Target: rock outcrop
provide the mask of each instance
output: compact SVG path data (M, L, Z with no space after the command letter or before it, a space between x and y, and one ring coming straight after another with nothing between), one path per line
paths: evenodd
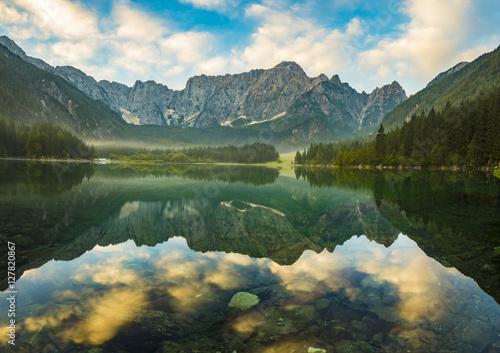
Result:
M297 100L289 110L287 117L287 123L297 129L296 134L302 130L310 133L312 129L303 126L311 121L321 122L316 129L317 135L322 131L335 130L345 134L353 132L366 131L370 132L378 126L385 114L407 98L405 92L397 82L375 89L370 95L364 92L359 93L346 83L342 83L337 74L328 81L321 82Z

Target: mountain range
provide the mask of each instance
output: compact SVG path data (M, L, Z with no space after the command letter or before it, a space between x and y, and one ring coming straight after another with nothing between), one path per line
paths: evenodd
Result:
M268 70L261 69L233 75L215 76L200 75L190 78L183 90L173 90L162 84L151 81L143 82L137 81L132 88L116 82L98 81L76 68L69 66L53 67L41 60L27 56L23 50L7 37L2 36L0 43L5 48L1 53L6 55L5 49L19 57L24 61L71 84L91 99L102 103L116 113L129 125L153 125L183 128L212 129L221 127L234 128L248 127L245 131L257 131L263 128L271 130L278 139L296 142L314 138L325 139L366 134L374 131L386 113L407 98L403 89L397 82L375 89L370 94L357 92L346 83L342 83L337 74L330 78L323 74L312 78L307 76L300 66L293 62L283 62ZM103 137L105 133L97 134L75 126L72 131L91 137ZM27 92L35 86L28 85ZM48 76L52 80L59 82L52 76ZM234 129L225 129L229 133Z
M347 138L368 136L376 131L381 122L389 129L402 124L415 113L427 111L431 108L441 109L449 101L456 104L485 90L494 89L500 80L499 50L484 55L470 63L463 62L437 76L421 91L407 99L405 91L396 81L373 90L370 94L356 91L336 75L330 78L323 74L309 78L297 63L285 61L268 70L260 69L233 75L213 76L201 75L190 78L183 90L174 90L153 81L136 81L132 88L118 82L98 81L76 68L69 66L53 67L42 60L28 56L17 44L4 35L0 39L0 106L3 118L30 124L48 120L88 139L97 140L135 140L166 144L204 144L208 145L246 142L261 140L291 149L307 145L311 142L339 140Z

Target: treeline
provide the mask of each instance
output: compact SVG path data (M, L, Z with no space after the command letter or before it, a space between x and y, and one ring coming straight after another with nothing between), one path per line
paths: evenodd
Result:
M94 148L89 146L82 140L65 130L48 122L37 125L31 127L24 125L15 126L14 122L7 122L0 119L0 157L15 157L35 159L42 158L67 158L90 159L95 156Z
M233 146L233 145L217 147L198 147L178 149L156 149L148 153L137 153L130 155L119 155L112 152L109 156L110 159L116 159L128 161L139 161L158 162L181 163L206 162L243 163L264 163L279 160L279 154L275 146L261 143L254 143L241 146Z
M441 113L432 109L426 114L413 115L401 128L397 128L386 133L382 124L374 140L367 142L356 141L348 143L325 143L311 144L310 148L301 153L297 152L295 159L295 164L316 165L382 165L395 166L399 165L418 166L446 166L477 167L498 165L500 161L500 87L494 92L487 95L481 94L476 100L465 102L454 108L449 102Z

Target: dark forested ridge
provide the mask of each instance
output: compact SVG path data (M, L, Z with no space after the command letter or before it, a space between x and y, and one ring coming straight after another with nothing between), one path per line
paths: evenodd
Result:
M433 108L437 111L443 110L449 102L454 106L458 106L464 101L477 98L481 93L489 93L496 90L500 81L500 46L496 50L482 55L472 62L436 82L429 85L397 106L384 117L382 123L388 131L397 126L401 127L406 119L410 118L414 114L428 113Z
M47 122L30 127L24 125L16 127L13 122L7 122L0 119L0 157L15 157L36 159L41 158L59 158L90 159L95 155L93 147L89 147L85 142L69 132L64 130L59 127Z
M105 139L126 137L126 124L120 116L102 103L91 99L70 83L51 73L40 69L26 62L0 44L0 119L31 125L39 124L43 122L51 122L67 130L86 138Z
M387 133L381 125L374 141L364 142L355 141L348 143L311 144L310 148L301 153L297 152L295 163L311 165L375 165L444 166L478 167L499 165L500 159L500 86L491 93L483 93L473 100L463 102L458 106L452 106L449 102L442 111L438 112L432 109L426 114L413 115L411 119L402 126Z

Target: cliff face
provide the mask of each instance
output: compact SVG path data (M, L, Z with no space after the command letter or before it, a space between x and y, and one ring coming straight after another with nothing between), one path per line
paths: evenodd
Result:
M405 92L397 82L375 89L370 95L364 92L359 93L346 83L342 83L336 74L328 81L324 81L314 87L310 91L303 95L292 105L287 116L287 123L293 126L296 134L303 135L307 133L312 137L319 137L325 131L332 130L342 134L371 132L378 126L385 114L407 98ZM315 129L311 129L311 122L315 122Z
M183 90L177 91L152 81L143 82L137 81L132 88L116 82L98 81L79 70L69 66L53 67L39 59L31 58L9 38L0 36L0 43L29 63L59 76L72 84L91 98L102 102L120 115L128 124L143 125L161 125L204 128L218 126L228 126L237 127L270 122L272 130L289 130L295 137L314 138L326 132L338 131L356 133L362 130L374 128L379 124L385 114L395 106L406 99L405 92L397 82L375 89L371 94L359 93L346 83L342 83L337 74L330 79L323 74L312 78L307 76L300 66L293 62L283 62L268 70L261 69L233 75L215 76L200 75L190 78Z
M57 67L54 72L67 80L94 99L102 101L114 110L120 113L126 122L138 125L146 124L204 128L215 126L231 126L235 127L279 120L285 117L309 116L315 114L315 108L311 110L307 103L318 104L329 124L345 124L342 128L350 130L367 126L378 125L386 112L407 98L404 91L396 82L373 91L371 95L357 92L346 83L341 83L337 75L329 81L324 74L310 79L295 62L283 62L268 70L254 70L240 74L220 76L209 76L203 75L190 78L182 91L176 91L153 81L143 82L138 80L132 88L113 82L103 81L98 82L76 69L69 67Z
M361 118L359 129L366 128L376 128L380 123L382 118L397 105L405 101L407 97L405 92L398 82L394 81L392 84L383 86L382 88L377 88L370 94L364 107L361 113L362 119Z
M315 78L309 78L297 64L292 62L283 62L269 70L253 70L247 73L212 77L202 76L191 78L182 94L182 98L192 110L188 110L188 115L193 119L188 122L191 126L202 127L213 124L224 125L230 125L239 119L241 123L245 125L275 119L283 116L289 106L303 94L320 82L327 80L327 76L321 75ZM186 104L179 106L180 109L185 108Z

